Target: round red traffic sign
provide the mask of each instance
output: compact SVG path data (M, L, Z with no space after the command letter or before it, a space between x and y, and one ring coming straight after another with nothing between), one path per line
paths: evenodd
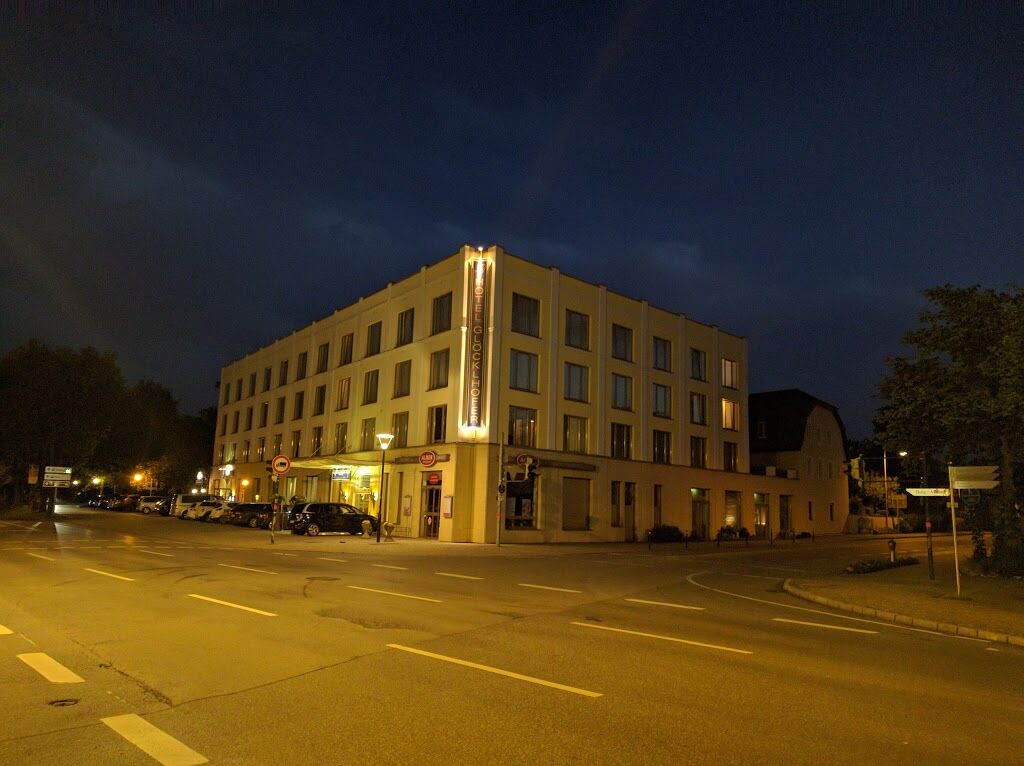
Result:
M291 465L290 460L286 455L278 454L272 460L272 468L275 474L283 474L288 472Z
M425 450L419 454L419 461L422 466L428 468L436 464L437 460L437 453L432 450Z
M526 453L522 453L517 456L516 461L519 466L524 466L534 461L534 459L532 455Z

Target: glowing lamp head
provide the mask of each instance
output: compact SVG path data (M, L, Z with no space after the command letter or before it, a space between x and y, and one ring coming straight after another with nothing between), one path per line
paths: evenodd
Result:
M99 485L101 481L99 477L93 477L91 481L92 485Z
M382 450L387 450L394 439L394 435L389 433L380 433L376 434L376 438L379 445Z
M143 477L144 476L140 473L138 472L133 475L133 481L138 482L142 481Z

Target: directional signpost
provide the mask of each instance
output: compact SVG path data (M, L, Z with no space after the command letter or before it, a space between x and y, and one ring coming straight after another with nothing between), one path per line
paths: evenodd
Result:
M52 498L46 501L52 503L51 510L55 509L58 488L67 488L71 486L71 478L72 468L63 466L45 466L44 471L42 488L53 488Z
M952 466L948 467L950 504L952 525L956 587L957 597L961 595L959 564L957 552L957 538L955 512L956 498L955 490L972 489L978 490L983 489L988 490L995 489L999 483L999 466Z

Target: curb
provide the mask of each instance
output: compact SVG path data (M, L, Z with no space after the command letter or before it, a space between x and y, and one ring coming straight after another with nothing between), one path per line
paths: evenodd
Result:
M798 598L842 611L873 617L877 619L899 625L910 626L953 635L963 636L1024 647L1024 636L1009 634L971 627L934 621L840 601L815 594L795 585L792 579L787 578L783 584L784 591Z

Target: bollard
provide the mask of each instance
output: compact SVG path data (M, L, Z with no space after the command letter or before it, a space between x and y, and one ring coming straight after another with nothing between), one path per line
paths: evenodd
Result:
M385 536L385 541L393 541L393 533L396 525L391 522L387 522L383 525L383 529Z
M896 542L894 539L890 539L888 542L889 555L890 563L895 563L896 558L895 554L896 550Z
M371 535L373 531L372 523L368 519L364 519L361 523L362 533L367 536Z

